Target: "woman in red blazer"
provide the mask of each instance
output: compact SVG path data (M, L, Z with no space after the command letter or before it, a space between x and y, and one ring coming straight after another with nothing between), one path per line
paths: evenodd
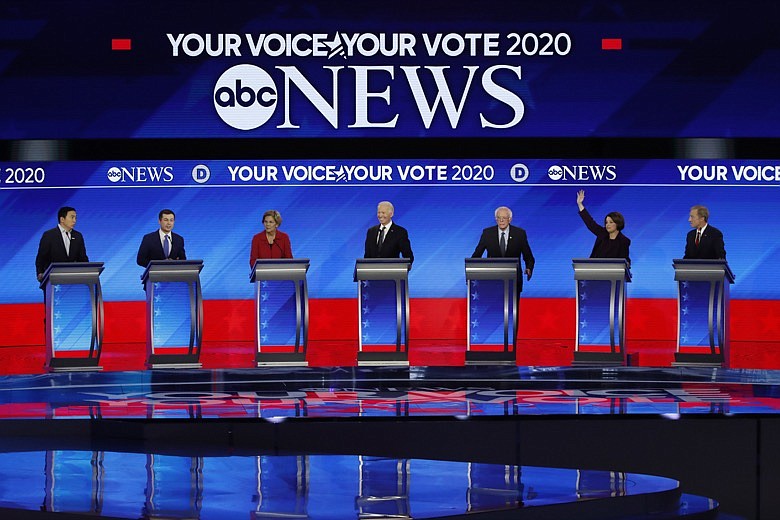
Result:
M266 230L255 235L252 240L250 256L250 267L254 267L255 261L259 259L293 258L289 236L285 233L277 230L283 219L277 210L268 210L263 215L263 224Z

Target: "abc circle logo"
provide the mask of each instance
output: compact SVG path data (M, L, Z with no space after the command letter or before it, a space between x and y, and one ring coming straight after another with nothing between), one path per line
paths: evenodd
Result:
M520 183L524 182L529 176L529 170L525 165L521 163L516 163L510 170L510 175L513 181Z
M113 183L120 181L122 177L122 173L120 169L116 167L111 167L107 172L107 176L109 180Z
M275 110L277 102L277 94L276 87L270 75L263 69L253 65L243 64L231 67L222 74L215 85L214 94L214 105L218 114L223 121L232 127L241 130L250 130L260 127L271 117Z
M564 173L562 168L557 165L552 165L548 170L548 176L552 181L557 181L563 178Z
M205 165L200 164L195 166L192 170L192 177L195 182L201 184L205 183L209 180L210 176L210 169Z

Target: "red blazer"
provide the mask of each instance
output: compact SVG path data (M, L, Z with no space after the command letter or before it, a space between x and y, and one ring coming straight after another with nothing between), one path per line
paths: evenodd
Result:
M250 267L254 267L255 261L259 259L293 258L289 236L285 233L277 230L275 239L273 244L269 245L267 240L265 231L259 233L253 236L249 261Z

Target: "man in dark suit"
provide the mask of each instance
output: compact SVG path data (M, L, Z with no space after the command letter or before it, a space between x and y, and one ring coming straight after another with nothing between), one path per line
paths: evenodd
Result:
M377 205L377 217L379 221L379 225L371 227L367 232L364 255L365 258L397 258L401 256L413 262L414 258L407 230L393 222L394 207L390 202L384 201Z
M172 232L175 221L175 215L173 211L169 209L164 209L159 212L158 216L160 227L159 229L144 236L137 254L137 264L142 267L146 267L151 260L186 260L186 256L184 244L184 240L182 236Z
M41 237L36 258L36 270L38 282L42 280L45 271L51 263L60 262L89 262L83 235L74 229L77 218L77 214L74 208L65 206L58 210L58 223L57 227L47 230Z
M688 221L693 229L687 235L684 259L726 259L726 254L723 236L721 231L708 224L709 211L705 206L697 205L691 208Z
M502 257L513 258L522 258L525 265L524 273L530 282L535 263L535 260L528 242L526 232L522 228L510 225L512 218L512 213L510 209L502 206L496 209L495 214L497 225L484 229L477 246L472 254L472 258L480 258L486 250L488 258L498 258ZM522 291L523 282L521 274L518 278L518 293Z

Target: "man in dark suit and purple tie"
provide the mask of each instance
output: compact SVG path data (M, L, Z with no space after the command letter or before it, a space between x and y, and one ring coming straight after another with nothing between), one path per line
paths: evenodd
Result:
M525 265L524 272L529 282L534 268L535 260L528 242L525 230L519 227L511 226L512 212L508 207L501 206L495 210L495 217L497 225L484 229L477 246L472 254L472 258L480 258L486 250L488 258L498 258L502 257L513 258L522 258ZM522 276L518 276L518 293L522 291L523 280Z
M708 224L709 211L705 206L697 205L691 208L688 221L693 229L687 233L686 245L683 259L726 259L726 254L723 236L722 232L716 228Z
M74 208L66 206L58 209L58 223L57 227L47 230L41 237L36 258L36 270L38 282L42 280L44 273L51 263L60 262L89 262L83 235L74 229L77 218L77 214Z
M172 232L175 221L175 215L173 211L169 209L163 209L158 215L160 228L159 229L144 236L137 254L137 264L142 267L146 267L151 260L186 260L186 256L184 244L184 240L182 236Z
M394 207L389 201L383 201L377 205L377 217L380 224L370 228L367 232L364 253L364 258L397 258L401 256L413 262L414 258L407 230L393 222Z

